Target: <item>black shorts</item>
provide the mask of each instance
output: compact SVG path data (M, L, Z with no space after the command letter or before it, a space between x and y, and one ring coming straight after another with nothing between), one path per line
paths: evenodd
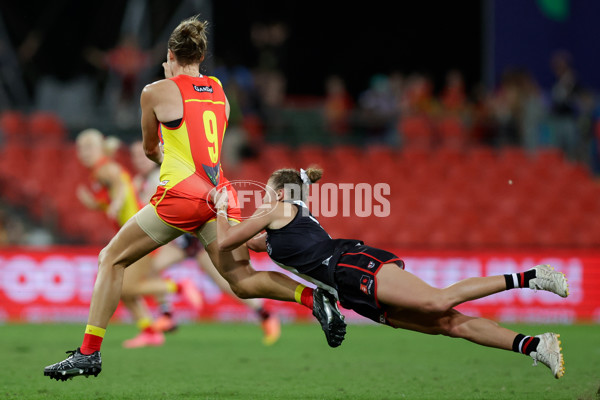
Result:
M376 274L383 264L394 263L404 270L404 262L398 257L392 253L365 245L355 246L351 251L342 254L335 268L334 277L340 302L344 308L353 310L359 314L376 322L389 325L385 309L381 307L377 299L377 283Z

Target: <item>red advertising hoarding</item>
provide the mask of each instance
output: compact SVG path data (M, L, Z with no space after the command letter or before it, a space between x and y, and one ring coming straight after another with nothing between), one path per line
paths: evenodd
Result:
M514 251L412 251L391 249L405 260L406 269L436 287L445 287L461 279L522 271L538 264L550 264L567 275L571 293L566 300L548 292L525 290L512 290L461 305L459 309L466 314L483 316L505 322L533 322L570 323L580 321L600 322L600 251ZM43 250L20 249L0 250L0 321L39 322L70 321L83 323L86 319L97 268L97 248L70 248L56 247ZM257 318L252 311L220 290L196 264L194 260L185 260L164 272L176 281L186 278L192 279L204 294L205 307L199 313L192 310L175 294L172 299L177 317L181 320L209 319L214 320L251 320ZM268 305L284 320L310 319L310 312L299 304L268 301ZM253 266L258 270L275 270L285 272L272 263L266 254L252 253ZM350 321L362 322L366 320L349 311L344 311ZM120 306L114 318L128 320L127 312Z

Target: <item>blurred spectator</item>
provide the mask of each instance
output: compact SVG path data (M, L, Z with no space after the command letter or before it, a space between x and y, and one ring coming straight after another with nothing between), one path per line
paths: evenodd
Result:
M259 95L259 114L264 124L267 135L274 138L284 138L287 136L286 127L286 122L282 112L286 95L286 79L284 75L277 71L261 71L255 75L256 88Z
M596 175L600 175L600 115L596 120L594 125L593 136L590 150L590 165L592 170Z
M433 115L436 110L436 103L433 94L433 85L431 79L424 75L417 73L408 76L406 84L406 88L402 95L400 106L402 114L406 114L410 115L417 114Z
M20 245L25 244L26 237L25 226L21 220L12 213L8 212L2 208L0 208L0 246L15 245Z
M398 114L397 100L390 84L389 78L383 74L376 74L371 77L369 88L362 93L359 98L359 104L360 118L366 132L366 137L367 141L381 141L385 140L389 137L395 136L395 124Z
M517 79L519 84L520 102L519 107L521 107L519 125L521 132L521 142L527 150L533 152L536 148L540 146L540 139L545 118L547 113L542 92L534 78L528 71L521 71Z
M105 88L108 94L117 124L125 129L134 126L139 122L137 110L138 106L137 101L140 89L139 77L143 71L151 66L153 61L153 52L141 50L137 37L132 34L126 34L121 37L118 44L113 48L106 51L95 48L86 48L83 54L86 60L100 71L112 72L119 82L113 86L109 78Z
M495 138L495 129L493 111L493 98L492 94L488 92L482 84L476 86L473 92L473 104L470 117L471 121L471 138L474 143L486 145L493 145Z
M117 46L107 51L103 51L95 48L89 48L84 51L84 56L89 63L101 70L110 70L116 73L121 80L122 89L121 93L122 99L131 99L139 94L135 92L136 84L136 80L141 71L149 66L150 57L148 53L144 51L139 47L137 39L135 35L129 34L121 37Z
M353 101L347 90L344 80L339 75L333 75L328 77L325 83L325 96L324 111L326 127L334 136L342 137L346 136L350 130L350 119L352 110L354 106Z
M507 145L516 145L520 143L519 125L518 122L521 109L521 95L519 85L518 72L512 69L507 69L503 74L499 88L496 91L491 102L495 123L495 133L494 144L502 146Z
M276 71L285 70L286 54L286 47L285 45L289 35L288 26L284 23L280 21L268 24L260 23L253 23L250 34L252 42L256 49L258 58L257 64L257 68L262 71Z
M577 98L577 107L579 111L576 123L576 127L579 137L578 145L576 149L575 158L593 167L595 161L598 157L598 149L595 143L595 131L597 122L600 116L600 109L597 104L595 96L592 91L583 89Z
M249 158L253 157L264 141L264 132L262 124L256 116L255 100L252 98L255 91L252 89L253 81L244 82L243 77L241 80L238 68L237 74L235 70L233 75L224 83L224 87L230 106L230 113L226 135L224 136L222 150L222 159L226 170L236 169L242 158Z
M571 64L571 58L569 54L563 51L559 51L552 56L551 63L551 67L556 79L551 90L551 113L552 135L553 143L563 150L569 158L574 159L576 155L579 139L576 127L576 97L579 87L576 76Z
M464 80L461 71L453 70L447 73L446 78L445 86L441 94L440 99L441 104L446 112L455 113L459 113L463 111L467 105L467 98L465 90Z

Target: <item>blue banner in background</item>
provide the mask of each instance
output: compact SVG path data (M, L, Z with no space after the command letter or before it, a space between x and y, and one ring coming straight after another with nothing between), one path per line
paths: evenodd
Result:
M600 62L598 38L600 38L600 1L568 0L502 0L492 2L493 22L492 36L494 77L496 85L507 67L524 68L533 74L544 89L550 89L555 79L550 64L551 57L556 51L565 50L571 55L573 66L582 85L597 91L600 87Z

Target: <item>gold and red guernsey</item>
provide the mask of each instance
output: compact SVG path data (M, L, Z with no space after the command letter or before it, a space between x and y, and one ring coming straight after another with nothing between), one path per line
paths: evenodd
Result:
M161 123L161 137L165 150L163 163L161 167L161 183L165 189L180 188L185 192L189 184L195 185L200 184L197 180L205 180L214 187L219 183L221 177L220 162L221 147L227 124L227 118L225 109L226 98L220 82L217 78L203 75L196 77L184 75L179 75L170 79L176 83L180 91L184 106L183 117L178 127L170 128Z
M176 83L180 91L184 107L183 116L178 126L160 124L159 133L164 146L164 156L160 172L160 183L155 194L151 200L151 204L164 210L160 217L167 223L189 232L199 228L198 223L203 223L214 214L209 207L201 218L196 210L189 210L189 204L175 199L206 200L212 190L218 185L227 182L221 169L220 156L223 139L228 122L226 112L226 98L221 83L217 78L203 75L196 77L179 75L170 79ZM167 192L175 195L173 199L168 200Z

